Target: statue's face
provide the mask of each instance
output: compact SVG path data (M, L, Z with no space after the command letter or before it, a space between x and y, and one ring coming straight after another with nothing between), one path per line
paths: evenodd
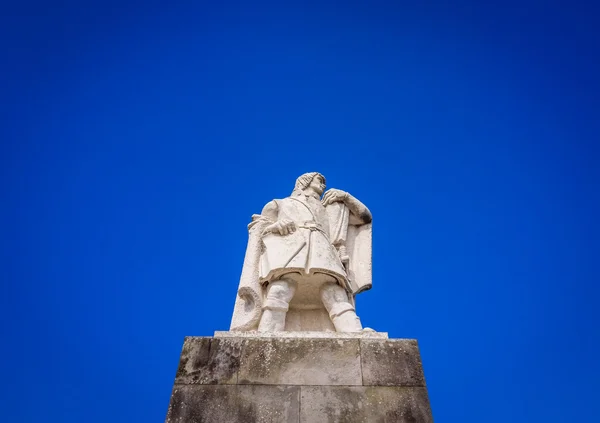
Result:
M325 183L321 175L316 175L312 180L309 186L311 188L320 196L322 195L326 187Z

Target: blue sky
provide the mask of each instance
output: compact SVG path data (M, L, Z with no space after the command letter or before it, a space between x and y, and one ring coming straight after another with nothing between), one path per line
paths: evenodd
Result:
M419 339L435 422L590 422L597 418L599 329L598 296L600 238L598 182L600 40L596 7L579 2L348 2L336 4L195 2L171 4L121 1L4 4L0 24L1 160L0 257L2 341L0 416L10 422L163 422L184 336L228 329L247 240L246 225L268 200L288 196L298 175L311 170L325 174L329 186L347 190L368 205L374 216L374 289L357 297L358 311L364 324L397 338Z

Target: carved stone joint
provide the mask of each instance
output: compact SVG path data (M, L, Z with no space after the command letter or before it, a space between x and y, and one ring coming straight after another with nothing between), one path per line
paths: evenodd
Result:
M266 300L263 306L263 310L288 311L289 307L289 304L285 301L271 298Z
M345 302L341 302L333 305L330 310L329 314L332 319L341 315L349 311L353 311L356 309L349 303Z

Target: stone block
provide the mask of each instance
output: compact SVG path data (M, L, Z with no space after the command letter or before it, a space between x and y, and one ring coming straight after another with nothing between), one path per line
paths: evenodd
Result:
M238 383L243 384L321 385L362 385L359 339L313 339L307 338L299 339L289 338L281 339L257 338L255 339L246 339L240 360L240 365L238 375Z
M366 386L370 385L381 386L412 386L425 387L425 381L417 341L413 339L404 339L374 340L364 339L360 341L363 384Z
M165 423L299 423L299 387L278 386L242 385L175 385Z
M432 419L418 347L416 340L383 338L381 334L338 334L325 338L321 333L312 337L310 333L275 335L249 333L239 337L229 331L220 337L189 337L185 339L168 413L166 423L252 423L256 422L331 423L431 423Z
M235 384L237 381L237 373L240 361L240 357L243 341L242 339L217 339L206 337L186 337L182 351L180 361L175 380L175 384Z
M378 387L374 386L366 387L318 386L302 386L301 390L300 413L300 422L305 423L429 423L433 422L426 388L388 387Z

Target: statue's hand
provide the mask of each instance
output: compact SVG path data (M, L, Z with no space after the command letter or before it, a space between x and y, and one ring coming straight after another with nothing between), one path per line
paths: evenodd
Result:
M293 221L286 219L282 219L268 226L265 230L265 232L277 233L281 235L286 235L292 233L297 229L295 224Z
M344 191L337 189L332 188L327 191L324 195L322 201L323 206L326 206L333 203L338 202L342 202L348 197L348 193Z

